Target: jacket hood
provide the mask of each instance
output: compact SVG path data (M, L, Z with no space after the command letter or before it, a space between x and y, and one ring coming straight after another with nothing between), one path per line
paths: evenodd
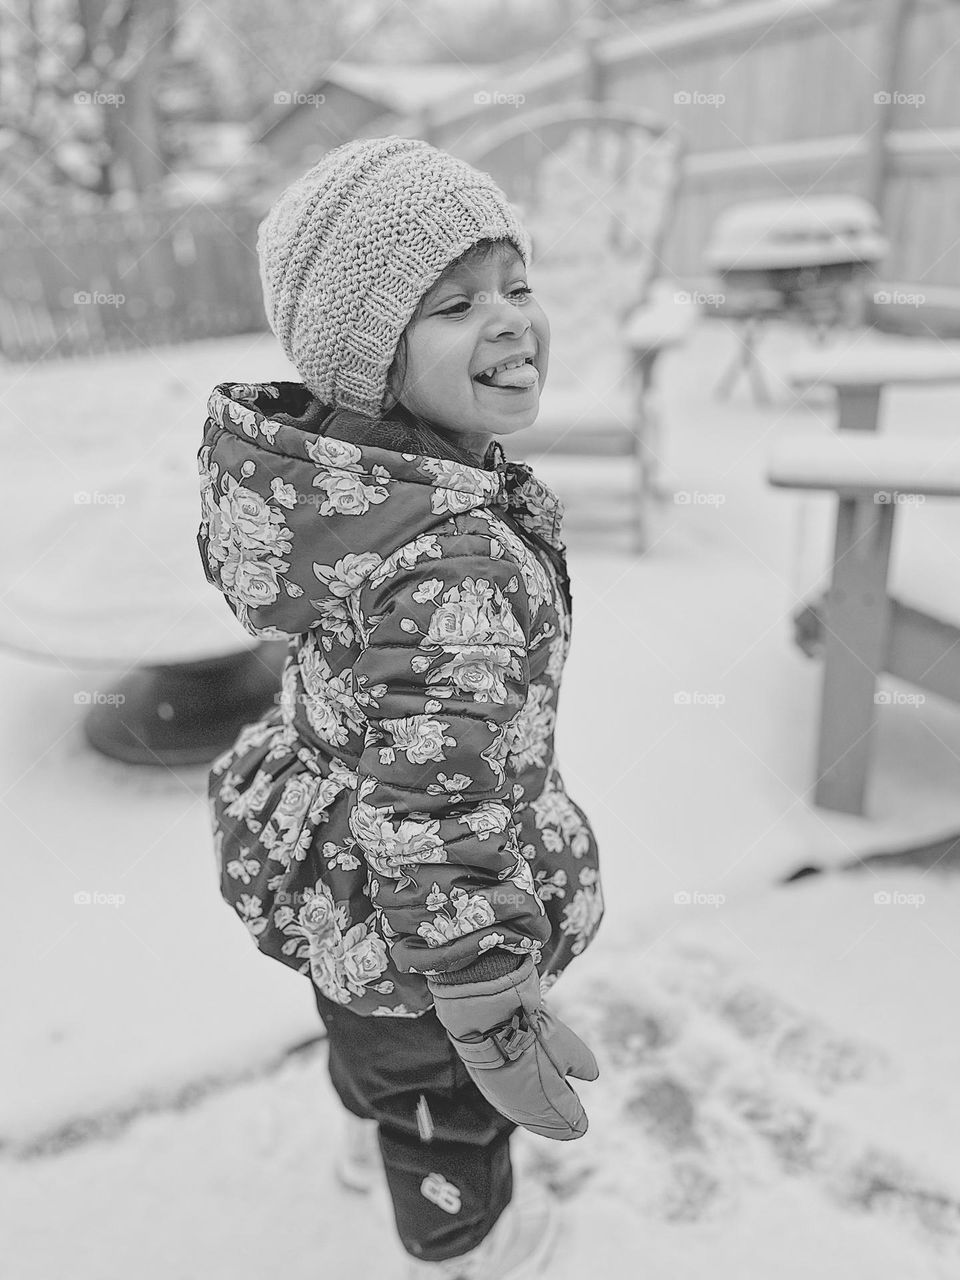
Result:
M199 455L202 507L198 544L207 579L222 592L247 632L268 639L304 633L320 620L338 617L348 626L343 600L401 547L430 536L453 515L484 507L497 507L557 552L566 550L560 536L563 507L557 495L533 474L528 464L508 460L498 440L491 441L481 468L445 458L405 452L383 445L402 443L403 424L322 406L299 381L253 384L222 383L211 392Z

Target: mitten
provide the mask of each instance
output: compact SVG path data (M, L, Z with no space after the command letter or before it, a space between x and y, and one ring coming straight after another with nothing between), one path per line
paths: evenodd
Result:
M578 1096L565 1079L568 1074L583 1080L596 1080L600 1072L593 1054L573 1031L550 1013L541 997L538 975L531 956L527 956L516 971L487 981L454 984L427 979L437 1015L478 1090L505 1117L539 1135L559 1140L577 1139L587 1131L588 1119Z

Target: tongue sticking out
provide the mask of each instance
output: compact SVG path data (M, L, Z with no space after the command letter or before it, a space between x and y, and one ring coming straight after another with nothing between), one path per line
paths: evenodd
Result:
M539 374L536 368L531 364L524 364L520 366L499 371L484 380L484 384L500 388L529 388L539 381Z

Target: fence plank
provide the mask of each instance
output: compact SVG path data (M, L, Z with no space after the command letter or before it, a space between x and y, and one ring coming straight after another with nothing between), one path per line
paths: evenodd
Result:
M11 359L31 360L46 356L86 355L134 349L142 346L265 329L255 246L260 211L241 203L187 209L150 203L132 209L38 214L31 229L11 220L0 220L0 353ZM94 300L77 301L85 293Z

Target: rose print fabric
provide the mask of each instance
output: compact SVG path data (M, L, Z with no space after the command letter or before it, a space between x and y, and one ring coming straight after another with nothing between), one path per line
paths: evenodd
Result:
M221 384L211 394L199 459L202 505L198 543L205 571L250 635L290 639L278 707L245 729L209 771L209 799L223 894L263 952L308 975L326 998L366 1015L417 1016L433 1005L423 975L459 969L493 947L533 956L547 987L592 938L604 913L595 838L586 816L566 793L553 745L561 674L570 645L571 611L558 497L523 464L508 461L495 440L482 467L360 444L290 425L271 414L300 415L312 397L302 383Z

